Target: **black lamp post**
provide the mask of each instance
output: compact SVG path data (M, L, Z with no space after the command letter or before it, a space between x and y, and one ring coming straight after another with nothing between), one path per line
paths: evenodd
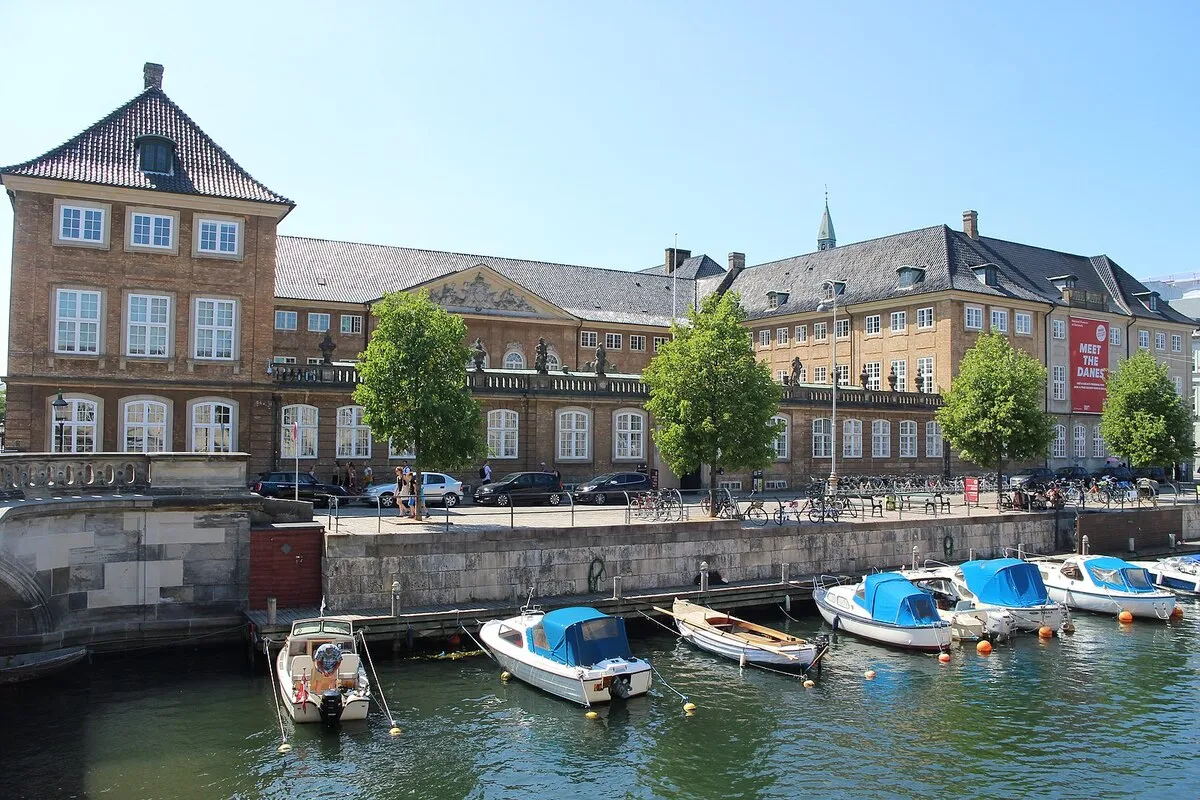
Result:
M58 426L59 452L65 452L64 428L68 417L68 412L70 405L63 397L60 389L56 398L51 404L53 411L54 419Z

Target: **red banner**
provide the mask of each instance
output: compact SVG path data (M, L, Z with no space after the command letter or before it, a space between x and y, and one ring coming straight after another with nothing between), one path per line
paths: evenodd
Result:
M1071 395L1073 412L1101 413L1106 395L1106 379L1109 362L1108 347L1108 323L1082 318L1071 317L1069 321L1070 329L1070 345Z
M965 501L968 503L979 503L979 486L980 480L976 477L966 477L964 480L964 487Z

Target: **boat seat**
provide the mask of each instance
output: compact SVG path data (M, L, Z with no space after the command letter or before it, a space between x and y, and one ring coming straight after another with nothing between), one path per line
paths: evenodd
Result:
M348 682L353 683L357 683L360 658L357 654L351 653L345 653L338 669L338 676L339 682L344 683Z
M305 674L311 679L314 674L315 670L313 661L311 657L307 655L294 656L291 662L290 670L293 681L298 682Z

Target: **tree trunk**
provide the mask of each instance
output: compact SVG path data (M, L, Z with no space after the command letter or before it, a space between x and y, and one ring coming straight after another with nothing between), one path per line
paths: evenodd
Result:
M717 493L717 478L718 480L717 466L714 458L714 462L710 466L710 474L709 487L710 495L709 514L710 518L714 519L718 516L719 504L719 499Z

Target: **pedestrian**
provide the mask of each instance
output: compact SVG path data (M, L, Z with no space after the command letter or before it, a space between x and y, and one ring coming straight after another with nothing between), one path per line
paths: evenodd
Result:
M348 493L351 495L357 494L358 484L357 472L353 462L352 461L347 464L347 473L346 480Z
M419 499L417 495L417 482L415 473L410 472L407 476L408 480L408 506L411 515L414 519L418 519L418 503L423 497L423 490Z
M547 467L547 465L545 461L541 461L543 462L540 462L540 471L543 472L547 472L549 471Z
M492 469L488 460L485 460L479 471L479 475L481 479L481 483L484 485L489 484L491 480Z
M396 467L395 470L397 483L396 488L395 500L397 509L399 515L404 516L407 500L410 473L404 472L402 467Z
M364 490L372 485L373 481L373 469L369 464L364 466L362 472L362 478Z
M310 465L307 475L315 482L317 481L317 477L316 472L315 465Z
M332 481L334 486L343 486L342 468L339 461L335 460Z

